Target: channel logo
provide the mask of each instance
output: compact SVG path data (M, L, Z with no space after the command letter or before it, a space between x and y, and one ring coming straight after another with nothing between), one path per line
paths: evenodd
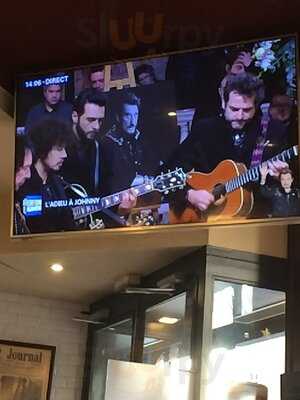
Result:
M42 199L41 195L31 195L25 197L22 204L23 212L23 213L26 217L37 216L41 215L42 213Z

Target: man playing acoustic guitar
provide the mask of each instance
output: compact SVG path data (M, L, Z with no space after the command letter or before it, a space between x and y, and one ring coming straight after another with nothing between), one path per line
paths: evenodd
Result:
M279 121L265 120L261 114L259 107L264 98L264 84L260 79L249 73L235 75L229 75L224 89L222 101L223 115L200 120L194 125L191 133L179 148L169 166L180 166L187 172L193 170L208 173L215 169L222 160L232 160L236 163L242 163L248 168L257 166L263 161L271 158L287 146L287 137L285 127ZM186 191L185 202L204 212L216 200L213 194L206 190L190 189ZM281 170L287 167L287 163L278 160L269 163L269 169L274 176L278 176ZM175 203L176 207L172 209L176 214L180 208L184 209L176 197ZM178 222L188 222L186 221L174 221Z

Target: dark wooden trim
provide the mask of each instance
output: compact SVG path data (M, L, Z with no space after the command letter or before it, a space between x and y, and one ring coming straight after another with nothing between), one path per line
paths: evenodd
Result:
M154 286L159 281L167 277L172 274L183 273L188 277L199 273L199 268L204 268L201 265L201 259L206 258L208 262L217 262L222 265L232 265L242 268L250 264L258 264L264 268L271 268L274 279L278 284L280 290L286 287L287 281L288 259L256 254L247 252L209 246L205 246L197 250L193 251L189 254L148 275L142 279L142 286ZM95 312L102 308L110 308L112 316L109 320L109 324L115 320L114 315L122 315L122 318L127 318L135 312L137 302L141 299L141 295L130 295L114 293L90 305L90 311ZM155 299L155 303L159 302L167 298L166 296L150 296ZM267 282L262 272L261 277L263 283Z
M295 225L288 228L288 249L289 271L289 283L287 295L286 310L286 372L290 373L296 370L300 371L300 350L298 342L300 335L300 321L299 317L300 295L299 291L300 289L300 273L299 269L300 257L299 245L300 231L300 225Z
M281 390L282 400L296 400L300 398L300 348L299 344L300 330L300 320L299 316L300 302L300 271L299 267L300 263L300 254L299 247L300 229L300 225L293 225L288 227L288 253L289 269L288 286L286 304L286 373L282 375L281 384Z
M89 397L90 384L91 374L91 368L92 358L94 339L94 335L95 329L94 327L89 325L88 330L86 342L86 351L84 365L83 378L83 382L81 394L81 399L83 400L87 400Z
M239 268L245 268L250 265L259 265L259 278L257 286L262 288L267 287L270 289L277 290L286 291L288 286L288 276L289 266L288 259L239 251L208 246L207 249L207 262L209 263L218 264L225 267L228 266L233 266ZM269 279L271 275L272 279Z
M94 332L105 327L129 318L133 318L131 361L142 362L145 322L145 312L147 308L185 292L187 293L187 306L186 310L191 319L191 352L193 363L191 374L191 381L194 399L200 398L201 366L203 335L204 307L206 269L210 263L225 266L234 266L242 269L247 267L251 264L260 266L259 286L285 291L288 285L288 263L286 259L208 246L205 246L148 275L142 279L141 285L145 287L155 286L161 280L175 274L179 274L184 277L182 284L178 285L176 292L171 297L159 295L152 296L140 295L129 295L116 293L106 297L91 305L90 309L92 313L103 308L109 308L111 314L104 326L94 328L89 332ZM86 373L84 379L89 381L91 354L86 357ZM87 351L92 352L92 335L88 338ZM82 396L84 400L88 398L88 385Z
M175 261L161 269L150 274L144 278L142 282L145 286L154 284L159 281L173 274L179 273L183 273L187 276L196 273L200 264L201 257L205 257L206 251L206 246L193 251L189 254L185 256L181 257Z
M0 338L0 344L15 346L26 347L30 347L35 349L39 349L48 350L55 353L56 349L56 347L54 346L41 344L33 343L22 342L7 340L1 340Z
M129 318L134 318L138 304L142 303L145 309L151 306L159 303L171 297L164 295L153 295L149 296L145 295L125 294L119 293L114 293L90 305L90 313L96 312L102 308L108 308L110 311L110 317L105 322L105 324L97 329L101 329L104 327ZM179 273L184 275L185 279L187 279L197 273L201 258L205 257L206 250L205 246L201 249L194 251L187 255L148 275L142 279L141 286L148 287L156 286L157 282L173 274ZM185 282L183 282L182 286L179 286L172 296L176 296L184 291L185 291Z
M188 293L192 302L191 315L191 356L192 360L191 381L191 387L192 395L191 397L193 400L200 399L201 388L202 360L202 356L204 325L204 316L205 292L206 276L207 260L205 255L201 260L195 279L190 291Z
M195 298L194 287L198 278L195 278L204 265L202 261L205 257L206 249L204 246L203 248L192 252L161 269L150 274L142 279L142 286L155 286L157 282L175 273L184 273L186 280L171 297L163 295L148 296L140 295L113 294L95 303L90 306L90 311L95 312L102 308L110 308L110 316L104 325L99 327L89 327L89 332L87 342L87 353L85 363L85 368L84 383L82 391L82 400L88 399L89 394L91 365L93 346L93 336L96 331L118 322L129 318L133 318L131 361L142 362L145 325L145 315L146 309L165 300L170 299L180 294L186 290L185 284L190 285L191 280L193 280L193 291L190 291L190 296L193 296L193 305L191 309L192 316L195 312ZM197 332L193 336L197 339Z
M200 259L205 255L206 251L206 247L205 246L195 251L193 251L187 255L150 274L144 277L141 282L143 287L155 285L159 281L174 273L179 272L193 273L195 270L195 260ZM130 296L122 294L114 293L90 305L91 313L103 307L108 307L117 305L119 311L122 306L123 308L125 296L127 297L125 304L126 304L126 310L130 309L134 310L137 299L136 297L141 297L132 295Z
M248 263L257 264L265 266L271 266L288 267L288 259L266 255L257 254L243 251L240 251L222 248L211 246L206 246L207 251L206 252L207 256L212 256L221 258L225 260L232 260L233 262Z
M143 361L144 336L145 330L145 310L140 301L137 305L136 310L133 321L133 327L132 338L131 349L130 360L133 362L138 362L142 363Z

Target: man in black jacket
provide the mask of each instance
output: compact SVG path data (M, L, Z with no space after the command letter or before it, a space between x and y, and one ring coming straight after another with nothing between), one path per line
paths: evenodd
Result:
M182 167L187 171L194 169L201 172L210 172L223 160L230 159L236 162L243 163L248 167L257 165L262 161L268 159L282 150L287 144L288 139L285 128L280 122L271 120L267 122L260 114L259 107L264 97L264 86L262 81L248 72L236 75L229 75L224 90L224 96L222 100L223 116L199 120L193 127L191 134L182 144L170 162L171 167L178 166ZM188 189L184 200L202 211L206 210L215 200L212 194L204 190L198 190ZM279 161L269 164L274 176L278 175L281 169L286 168L286 164Z
M89 195L94 195L99 194L103 171L102 168L102 160L99 141L100 130L105 114L105 107L106 103L104 97L95 89L85 89L79 95L75 101L72 114L73 122L73 136L74 140L68 145L67 149L68 157L62 168L62 174L66 180L72 183L81 184Z
M29 110L26 121L26 130L27 132L37 123L43 119L54 119L63 121L71 125L72 121L72 105L66 101L62 100L63 90L63 84L52 84L48 85L43 85L43 101L40 103L34 106Z
M104 161L107 173L104 179L104 190L109 193L118 191L141 184L145 183L148 177L156 175L159 171L159 162L156 156L156 153L144 134L138 128L141 104L141 100L132 90L126 90L118 96L115 112L115 122L112 127L106 134L101 143L103 147L105 157Z
M260 186L260 192L262 196L270 201L271 205L271 209L269 217L281 217L300 216L300 189L293 187L294 180L292 171L287 168L281 171L279 176L279 180L280 184L270 186L266 184L266 180L268 173L268 168L266 164L263 164L260 169L261 175Z
M69 182L79 184L88 195L93 196L106 195L114 193L113 187L104 187L106 182L109 180L111 172L111 163L114 161L109 159L109 155L100 141L100 131L105 115L106 102L102 94L97 89L84 89L75 100L73 114L73 141L67 148L68 157L62 168L62 176ZM125 214L135 205L136 199L132 193L129 192L123 195L123 200L117 210L120 214ZM120 225L122 222L117 215L110 214L110 218L106 221L106 225ZM115 218L115 223L111 220Z

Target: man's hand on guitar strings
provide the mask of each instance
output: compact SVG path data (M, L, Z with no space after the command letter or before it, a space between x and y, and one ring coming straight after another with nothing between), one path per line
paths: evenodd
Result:
M137 197L134 191L134 189L130 189L130 190L124 193L122 197L122 201L119 206L119 214L121 215L125 215L130 213L131 209L135 207L137 202Z
M207 191L203 190L196 190L190 189L187 193L187 198L190 204L197 208L201 211L205 211L214 201L215 200L213 195Z

